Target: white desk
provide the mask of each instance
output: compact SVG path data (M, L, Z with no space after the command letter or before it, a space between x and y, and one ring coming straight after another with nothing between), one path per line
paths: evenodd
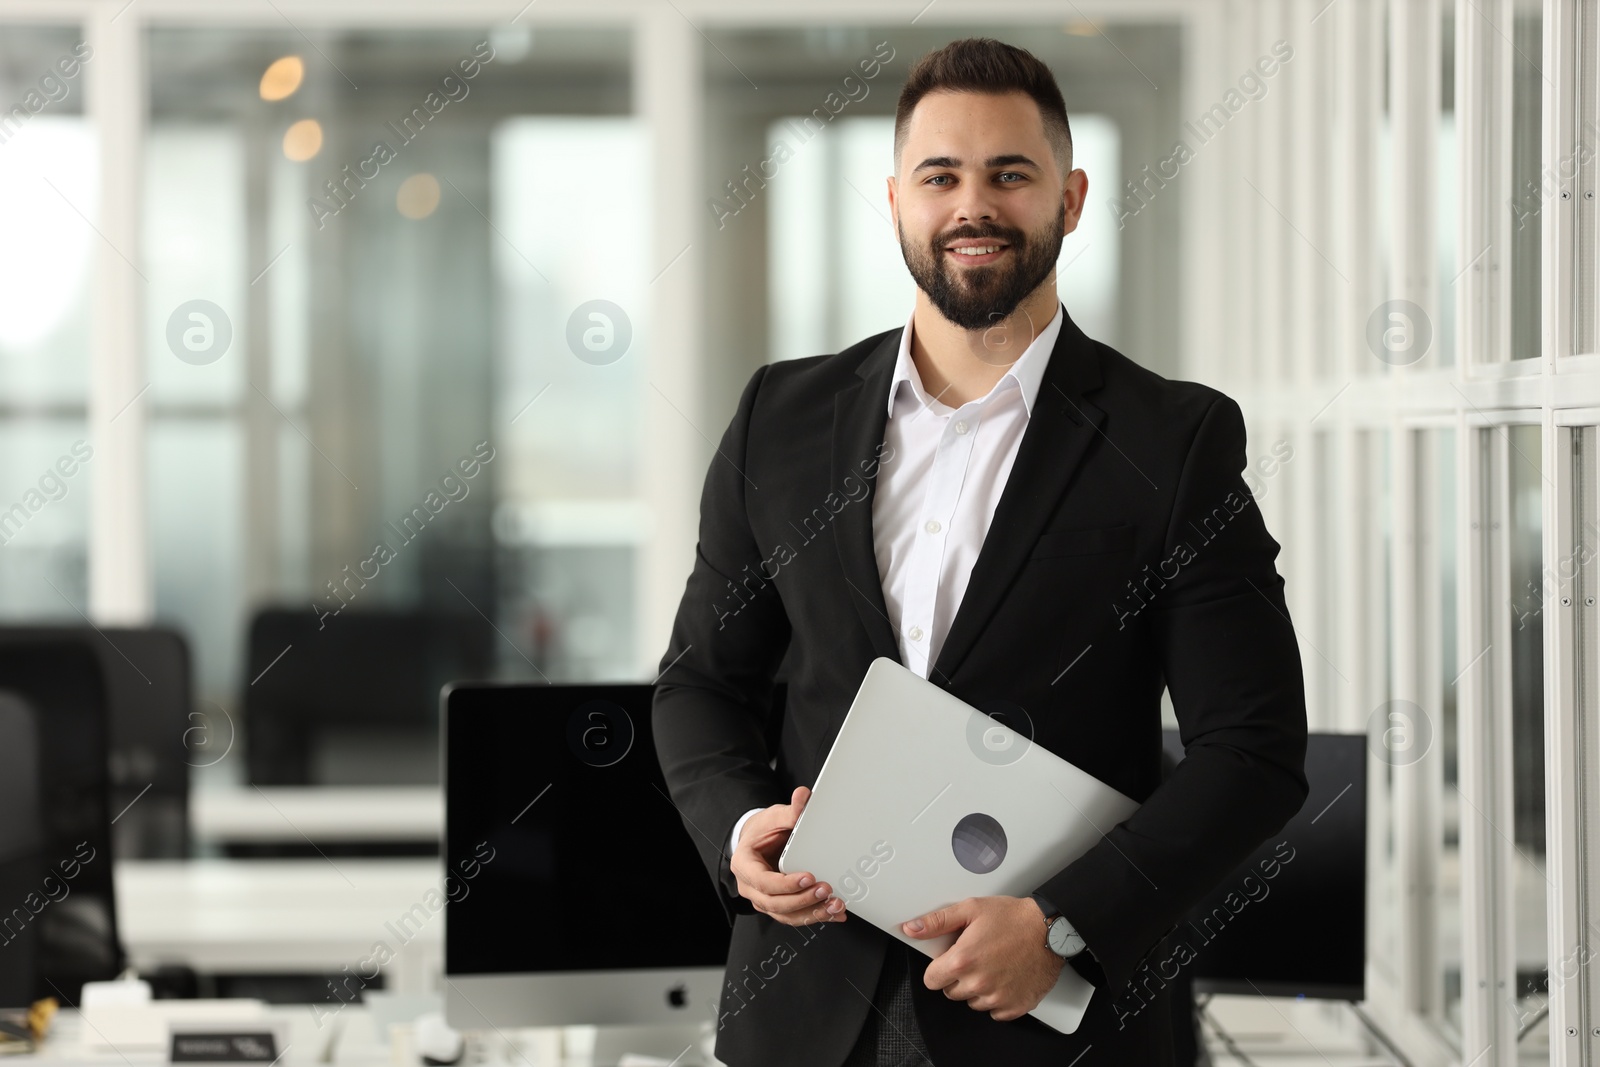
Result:
M146 968L162 962L184 963L203 971L265 973L371 971L375 943L385 943L395 958L383 969L389 991L435 993L442 969L443 869L439 859L318 859L278 860L119 861L114 865L119 933L133 965ZM430 910L430 900L442 906Z
M443 827L443 795L439 787L228 787L194 789L190 797L190 827L197 841L204 843L239 842L306 842L424 840L439 840Z
M442 867L437 859L282 860L122 861L115 863L119 932L134 966L146 967L163 962L183 962L204 971L273 973L356 970L382 940L396 956L384 970L388 992L437 993L442 972L442 912L431 913L423 899L430 887L442 893ZM1250 997L1216 997L1210 1009L1262 1067L1296 1064L1349 1067L1383 1063L1347 1012L1336 1004ZM336 1025L350 1029L338 1042L332 1062L367 1066L391 1062L360 1005L340 1008ZM280 1064L317 1062L335 1023L319 1028L309 1005L273 1007L272 1013L285 1012L304 1033ZM38 1057L52 1062L143 1066L160 1058L87 1058L72 1050L79 1021L65 1010L58 1019L58 1039ZM511 1054L504 1062L521 1067L583 1067L585 1059L540 1058L528 1051L526 1060ZM1208 1031L1207 1042L1219 1057L1224 1055ZM401 929L400 921L409 914L413 923Z
M1212 1010L1224 1018L1238 1041L1260 1067L1374 1067L1394 1062L1361 1046L1367 1043L1331 1018L1338 1013L1334 1006L1252 997L1217 997ZM285 1020L289 1026L288 1045L275 1067L323 1063L361 1067L412 1066L420 1063L388 1045L389 1034L379 1034L366 1009L358 1004L346 1007L335 1020L319 1027L306 1005L280 1005L267 1008L269 1018ZM494 1067L592 1067L586 1051L593 1041L592 1027L507 1029L477 1034L486 1054L483 1062ZM17 1063L44 1063L52 1067L143 1067L165 1063L163 1055L140 1053L90 1053L81 1046L83 1026L77 1012L64 1008L57 1016L44 1046L34 1055ZM1216 1063L1232 1060L1208 1032L1208 1046Z
M288 1024L288 1036L275 1067L329 1063L354 1067L418 1067L420 1059L406 1057L400 1048L391 1047L388 1034L378 1034L366 1009L358 1004L345 1008L338 1018L319 1027L306 1005L268 1006L268 1017ZM501 1067L590 1067L590 1058L581 1054L581 1042L564 1041L561 1028L533 1029L504 1030L479 1036L486 1054L484 1063ZM133 1050L98 1053L83 1046L84 1023L76 1010L60 1010L45 1041L34 1055L17 1059L17 1064L44 1063L52 1067L142 1067L167 1063L166 1054Z

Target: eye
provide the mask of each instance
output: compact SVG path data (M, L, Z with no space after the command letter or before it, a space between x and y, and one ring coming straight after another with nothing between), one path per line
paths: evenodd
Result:
M942 178L946 178L951 177L948 175L935 175L931 177L924 184L930 184L937 179Z
M1003 173L997 176L1002 178L1007 175L1011 175L1022 179L1026 179L1026 175L1019 172L1001 172ZM1017 184L1013 182L1003 184Z

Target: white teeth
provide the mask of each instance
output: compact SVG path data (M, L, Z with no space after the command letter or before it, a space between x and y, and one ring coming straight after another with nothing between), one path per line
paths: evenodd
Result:
M978 247L958 248L952 249L953 252L963 255L981 255L999 251L1002 246L989 246L987 247Z

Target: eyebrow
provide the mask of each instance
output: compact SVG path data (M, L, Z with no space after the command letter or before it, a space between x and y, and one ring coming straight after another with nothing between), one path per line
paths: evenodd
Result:
M1004 166L1026 166L1039 169L1038 164L1025 155L1013 153L989 157L983 164L986 169ZM914 168L912 173L931 168L946 168L959 169L962 165L962 161L952 156L928 157Z

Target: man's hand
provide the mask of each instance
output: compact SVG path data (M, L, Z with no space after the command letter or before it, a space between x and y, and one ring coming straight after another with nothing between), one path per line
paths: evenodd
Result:
M827 900L832 891L828 883L820 883L808 872L779 873L775 866L789 835L810 797L810 790L802 785L794 790L790 803L770 806L751 816L743 825L730 862L730 869L736 878L740 895L749 900L754 908L787 925L796 926L825 921L844 922L845 902L838 898Z
M923 983L930 989L942 989L947 998L966 1002L974 1010L989 1012L996 1021L1013 1021L1036 1007L1055 984L1066 961L1046 946L1043 912L1031 898L992 896L970 897L902 924L903 933L918 940L957 932L957 940L927 966Z

